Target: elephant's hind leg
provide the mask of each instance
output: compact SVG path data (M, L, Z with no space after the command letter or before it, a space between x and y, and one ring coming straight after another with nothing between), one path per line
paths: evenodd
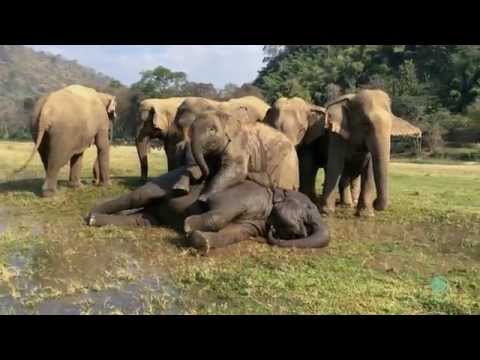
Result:
M128 215L117 215L97 214L93 214L88 217L87 222L88 226L97 226L97 227L109 225L121 226L142 227L149 227L158 224L154 217L143 211L141 211L136 213Z
M82 165L83 153L79 154L74 154L70 160L70 171L69 184L70 186L75 188L79 188L83 186L81 182L80 176L81 176Z
M233 244L246 240L250 238L260 236L260 232L257 227L250 224L244 224L246 223L238 224L234 223L229 225L217 232L213 232L193 231L189 237L189 241L192 246L200 251L205 255L211 250L209 249L226 247Z
M48 155L46 177L44 184L42 188L42 197L51 197L56 193L57 189L57 185L58 175L62 167L68 162L69 158L69 154L60 146L51 147Z

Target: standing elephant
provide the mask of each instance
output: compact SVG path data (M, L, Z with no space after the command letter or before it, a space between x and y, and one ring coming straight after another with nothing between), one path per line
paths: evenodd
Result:
M83 152L94 143L97 148L97 158L94 168L94 175L99 177L100 184L109 184L109 156L110 140L112 123L116 117L116 98L111 95L99 92L91 88L78 85L71 85L39 99L34 108L31 129L35 146L29 159L23 167L16 172L22 171L34 157L36 151L38 150L46 173L46 177L42 190L42 196L47 197L53 196L56 192L58 174L61 168L70 160L70 173L69 182L72 187L78 187L82 185L80 180Z
M323 193L323 203L320 209L322 213L327 214L333 212L335 208L334 190L338 183L345 166L345 161L351 153L360 156L371 154L371 159L361 168L361 189L357 209L357 215L373 216L375 209L380 211L387 208L389 199L388 192L388 170L390 158L390 143L391 137L401 133L402 123L409 123L404 120L396 117L391 110L391 100L387 93L381 90L364 89L355 94L345 95L327 104L326 120L325 125L330 134L326 178ZM375 189L377 195L374 201L374 194Z
M162 141L165 147L165 140L176 115L178 108L186 98L182 97L174 97L165 99L146 99L141 102L139 108L137 121L136 142L136 146L141 168L141 178L145 181L148 177L148 153L150 149L150 144L153 139L158 139Z
M325 128L325 108L310 104L299 97L293 98L279 98L272 106L265 118L265 123L284 133L296 147L300 166L300 191L312 199L316 199L315 182L317 173L320 168L326 169L327 164L329 135ZM358 172L358 164L364 160L357 157L351 157L346 160L345 166L339 186L340 190L340 202L345 205L352 206L357 202L360 188L360 178L355 176Z
M298 190L299 184L298 158L294 146L284 134L277 130L260 122L246 124L244 119L248 116L245 108L241 107L228 113L217 110L207 111L199 115L190 127L190 138L193 157L207 180L207 184L199 200L203 202L207 200L209 196L217 192L222 191L248 178L265 186L282 188L289 190Z
M150 141L155 138L159 139L163 142L168 164L168 170L172 170L184 164L185 148L187 137L188 128L198 114L208 109L219 109L226 111L242 106L247 107L249 115L248 119L253 122L263 120L269 106L257 97L249 96L223 102L197 97L190 97L182 98L178 97L165 99L149 99L145 100L140 104L136 142L139 157L141 166L141 173L142 179L146 180L148 176L148 152Z
M212 195L205 207L196 202L205 184L201 183L193 184L190 193L179 197L172 196L169 190L183 173L184 169L178 168L157 178L128 194L101 204L92 209L86 220L88 225L93 226L115 225L120 226L145 226L170 225L185 231L191 245L205 253L211 248L219 248L254 237L267 237L270 244L282 247L319 248L327 245L330 238L328 227L322 221L317 208L306 196L298 192L279 189L269 189L250 181L244 181L224 191ZM121 214L122 211L137 209L133 214Z

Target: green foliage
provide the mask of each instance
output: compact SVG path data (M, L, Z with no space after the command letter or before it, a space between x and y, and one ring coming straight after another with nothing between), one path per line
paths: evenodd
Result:
M287 46L265 46L265 66L260 72L254 84L262 90L268 101L272 102L282 96L297 96L321 105L336 96L354 91L360 88L378 88L387 91L392 97L392 106L394 113L411 121L425 130L427 134L442 138L459 129L480 129L480 46L454 45L287 45Z

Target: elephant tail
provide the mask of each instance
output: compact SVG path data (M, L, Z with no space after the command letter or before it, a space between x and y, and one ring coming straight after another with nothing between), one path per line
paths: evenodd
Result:
M14 176L21 172L25 170L26 167L30 164L39 148L44 136L46 131L45 127L41 124L41 117L42 111L40 111L37 120L38 125L38 129L34 148L31 153L30 156L26 162L19 168L12 173L12 176Z

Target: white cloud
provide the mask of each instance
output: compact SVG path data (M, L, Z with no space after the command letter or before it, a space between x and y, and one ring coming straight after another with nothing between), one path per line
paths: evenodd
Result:
M191 81L204 82L211 82L218 88L223 87L226 83L231 82L238 84L253 81L262 65L263 54L261 45L154 45L150 46L130 45L93 45L89 46L79 45L32 45L33 49L46 51L61 55L67 58L76 60L81 64L92 67L101 72L111 76L129 85L140 78L139 72L161 65L176 71L182 71L186 73Z

